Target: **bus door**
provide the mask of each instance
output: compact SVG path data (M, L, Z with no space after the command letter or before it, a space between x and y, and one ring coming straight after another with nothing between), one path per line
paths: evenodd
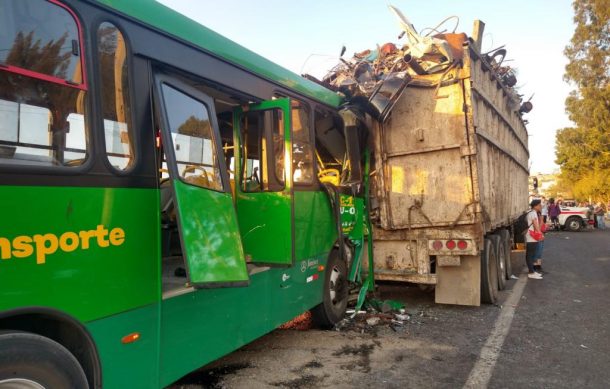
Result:
M222 286L248 284L248 276L229 184L214 108L213 100L201 92L170 77L157 75L155 81L158 110L161 116L161 138L175 204L178 227L186 270L189 282L194 287Z
M234 120L236 183L236 196L235 201L240 231L245 255L248 262L261 264L292 265L294 255L294 240L292 182L291 167L292 156L290 102L287 97L236 108L234 112Z

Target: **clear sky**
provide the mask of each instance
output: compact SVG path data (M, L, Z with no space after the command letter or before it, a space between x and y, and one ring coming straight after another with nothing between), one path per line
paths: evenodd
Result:
M447 16L456 15L461 19L458 31L471 35L473 21L478 18L486 23L483 51L505 45L508 53L509 64L518 69L518 85L520 92L528 98L533 94L534 111L524 116L529 121L531 173L552 172L555 168L555 130L571 125L564 110L564 101L571 88L562 79L566 62L563 51L574 30L571 0L514 0L510 1L488 0L431 0L425 1L397 0L390 2L375 0L313 0L298 2L276 0L254 1L239 0L205 1L181 0L159 0L164 4L178 11L246 47L299 74L307 72L320 76L336 62L342 44L347 47L346 56L386 42L398 42L399 26L388 9L387 4L396 5L418 30L428 27L433 27ZM311 53L324 55L310 57Z

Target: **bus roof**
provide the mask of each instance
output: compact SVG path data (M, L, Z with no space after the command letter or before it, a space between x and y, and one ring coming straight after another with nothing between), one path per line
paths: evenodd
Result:
M331 106L338 106L341 102L341 97L332 91L311 81L307 80L221 35L185 16L153 0L95 0L99 3L103 4L155 28L193 44L220 57L288 88Z

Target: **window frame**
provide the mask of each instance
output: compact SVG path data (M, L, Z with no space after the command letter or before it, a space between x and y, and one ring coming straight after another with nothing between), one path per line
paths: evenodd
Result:
M313 174L314 177L310 183L296 183L293 179L293 188L296 188L300 190L319 190L322 185L317 177L318 165L315 153L316 148L315 125L315 110L319 107L324 107L324 109L329 110L329 108L324 105L313 103L313 104L305 98L292 92L288 92L280 89L273 89L273 98L288 98L292 101L293 100L297 101L301 104L309 109L309 130L312 149L314 153L312 162ZM293 147L294 139L294 133L292 123L291 124L290 133L291 147Z
M160 69L154 70L154 88L156 108L159 113L161 124L160 133L165 157L171 180L177 179L186 184L204 190L208 190L220 193L230 193L231 189L229 183L228 172L222 151L222 146L213 100L211 97L191 86L168 74L163 73ZM220 190L213 188L196 185L185 180L179 172L172 140L172 147L167 149L165 139L171 139L171 129L168 120L167 108L164 100L163 89L163 85L166 85L196 101L204 106L208 114L212 131L214 150L220 173L221 186Z
M134 73L132 45L130 38L125 32L125 28L122 27L120 21L114 18L104 17L97 20L93 23L92 34L92 51L95 59L94 64L94 68L97 94L95 99L96 111L99 112L99 118L96 118L96 123L101 129L101 137L100 154L103 154L102 160L108 171L117 176L126 176L131 174L141 164L142 154L142 148L141 131L136 130L137 127L134 112L137 108L134 93L135 89L134 84ZM131 129L133 154L131 163L124 169L118 169L111 164L107 150L104 127L104 123L102 87L102 82L101 75L102 71L99 59L99 45L98 34L100 27L105 23L112 24L121 34L125 43L126 49L126 61L128 76L128 80L130 112L128 126L128 133Z
M0 172L29 174L41 174L75 176L82 175L91 170L96 163L97 155L96 138L94 129L96 122L95 118L97 109L96 103L97 99L91 89L88 77L89 73L87 65L92 65L90 54L87 50L90 45L85 45L86 32L80 16L69 6L57 0L43 0L46 2L59 7L68 12L74 21L78 31L82 79L80 85L63 79L0 62L0 71L52 84L60 87L76 89L85 93L83 117L85 121L85 158L82 164L75 166L47 165L0 164Z
M277 121L278 128L282 128L283 133L281 137L282 147L282 153L277 154L274 149L274 133L275 127L267 125L266 118L266 113L275 111L279 111L284 116L284 111L279 108L276 107L272 108L264 109L253 111L242 111L239 120L239 130L238 139L240 146L240 157L245 165L240 166L240 175L239 180L240 190L244 193L274 193L286 191L287 186L286 177L278 178L276 161L278 156L286 153L285 143L286 135L283 122L288 119L285 117ZM243 116L255 111L263 121L262 128L258 122L260 136L257 142L258 148L260 180L264 181L263 171L266 175L267 181L267 187L263 190L261 182L261 189L253 191L246 190L244 183L246 178L247 166L248 157L244 152L245 143L242 134L243 127L241 122ZM265 140L266 146L263 153L263 140ZM267 162L265 167L263 163L264 159ZM286 174L284 163L284 176ZM262 169L266 167L266 171Z
M79 89L88 92L88 82L85 59L86 55L84 41L84 31L80 20L72 9L58 0L43 0L49 3L58 6L68 12L75 22L77 28L79 40L79 47L80 53L79 58L81 67L82 79L81 83L79 84L57 77L12 65L0 62L0 71L4 70L5 71L40 80L57 84L63 86Z
M314 146L317 146L316 127L316 110L323 114L329 114L334 116L340 118L338 111L338 109L330 108L328 106L317 104L314 108L312 113L313 115L313 123L312 128L314 140ZM318 164L318 160L316 155L315 158L316 170L315 179L316 183L320 186L324 185L320 181L317 172ZM343 133L344 141L345 139L345 134ZM346 148L346 156L347 154L347 146ZM314 148L314 151L318 149Z

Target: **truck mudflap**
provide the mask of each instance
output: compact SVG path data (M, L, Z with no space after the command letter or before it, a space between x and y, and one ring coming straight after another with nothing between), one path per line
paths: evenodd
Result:
M479 306L481 299L481 283L480 279L481 275L481 262L480 255L474 256L460 256L460 266L438 266L436 270L436 276L435 303L452 304L472 306Z

